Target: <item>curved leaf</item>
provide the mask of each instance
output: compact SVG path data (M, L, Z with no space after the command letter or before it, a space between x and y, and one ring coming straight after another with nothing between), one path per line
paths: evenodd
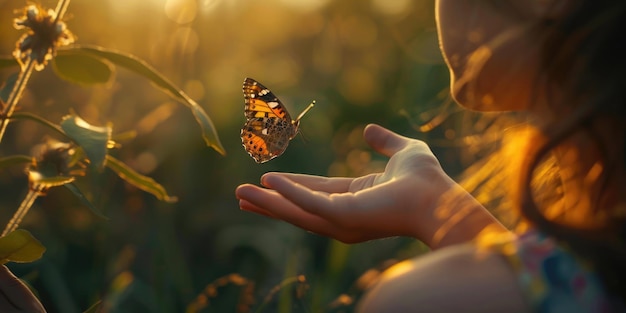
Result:
M113 71L110 64L106 61L88 54L76 52L70 50L57 55L53 60L53 68L60 77L68 81L79 84L84 85L105 84L111 81L113 75Z
M0 264L4 264L10 261L22 263L31 262L40 259L46 249L42 244L27 231L22 229L19 229L9 233L5 237L0 237Z
M107 159L106 166L115 172L120 178L142 190L152 194L160 200L170 203L176 202L178 198L168 195L164 187L151 178L138 173L119 160L107 154L106 161Z
M78 187L72 183L68 183L64 185L68 190L69 190L86 206L98 217L107 220L109 219L105 216L89 201Z
M107 145L110 139L112 131L110 127L97 127L89 124L76 115L69 115L64 117L60 124L61 127L68 137L69 137L81 147L82 147L90 162L90 166L97 169L101 169L103 168L107 153Z
M164 76L151 66L144 61L132 55L117 51L95 46L79 45L75 45L59 49L57 56L66 53L85 53L105 59L114 64L123 67L140 75L149 80L155 85L178 101L188 106L202 130L202 133L205 143L213 148L222 155L225 155L225 150L220 141L213 123L202 107L189 97L185 92L178 88Z
M71 140L73 138L69 138L64 131L55 124L37 115L27 112L18 112L11 115L11 120L13 121L19 119L26 119L31 120L49 128L53 130L59 134L60 135Z
M30 164L33 162L33 158L29 156L25 155L13 155L15 156L11 156L0 158L0 169L16 165L22 165Z
M54 187L65 185L74 181L76 179L72 176L46 176L46 174L41 171L29 170L28 175L29 184L32 186L38 186L34 189L41 189L38 187L43 187L43 189L48 189Z
M98 300L98 301L93 304L93 305L83 312L84 313L98 313L102 307L102 300Z

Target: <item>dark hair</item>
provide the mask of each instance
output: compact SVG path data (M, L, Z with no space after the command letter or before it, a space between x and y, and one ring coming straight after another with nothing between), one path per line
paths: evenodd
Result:
M626 202L625 197L626 141L626 103L624 95L626 91L626 49L623 40L626 29L626 2L609 0L580 0L563 19L544 19L535 29L542 40L543 79L538 83L537 88L545 88L542 92L549 95L551 84L558 84L559 90L565 90L568 94L548 98L547 102L569 110L565 119L552 124L543 126L541 130L543 140L528 156L520 180L519 203L522 216L543 232L557 239L577 255L590 263L603 281L608 291L626 303ZM576 225L547 217L536 198L532 186L533 172L550 153L572 136L583 132L593 140L600 155L601 172L595 182L601 187L601 195L591 202L593 213L590 217L593 221L587 225ZM614 137L610 138L597 132L597 124L609 120L614 126ZM617 192L619 199L617 204L607 205L603 199L610 188Z

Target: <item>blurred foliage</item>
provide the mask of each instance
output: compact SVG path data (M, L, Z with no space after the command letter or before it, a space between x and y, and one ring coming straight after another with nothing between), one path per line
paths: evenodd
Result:
M31 262L40 258L45 250L41 243L36 239L26 230L19 229L9 233L6 236L0 237L0 264L4 264L9 261L14 262Z
M146 61L203 108L212 119L228 155L222 156L204 144L198 124L191 122L192 114L131 70L119 67L114 77L106 78L107 65L84 56L78 63L101 74L93 76L100 85L78 85L59 79L50 67L32 77L17 111L34 112L57 124L72 110L92 125L113 125L120 148L109 153L139 174L152 177L179 200L168 204L123 181L108 170L72 182L110 220L102 220L84 208L84 203L66 188L51 189L45 197L40 197L22 223L47 249L42 259L34 263L9 265L17 275L28 277L49 312L82 312L101 299L103 312L182 312L204 295L208 301L200 312L229 312L261 309L265 312L351 312L354 301L377 272L396 259L404 259L426 250L420 243L403 237L349 246L308 233L291 225L240 211L233 191L240 183L256 183L265 171L282 171L337 176L354 176L380 170L387 161L365 145L360 134L367 123L378 123L400 133L435 143L453 137L454 118L443 121L451 126L420 133L419 124L454 112L454 105L440 107L447 99L448 74L437 47L432 0L268 0L263 2L248 0L72 0L65 21L79 43L128 52ZM294 139L283 156L262 165L256 164L242 148L238 132L244 121L241 85L244 77L253 77L274 91L294 114L303 110L313 98L318 104L301 122L302 135ZM39 123L25 119L10 124L0 147L0 156L15 154L27 155L47 137L65 139ZM11 167L0 173L0 219L8 221L26 192L27 180L23 168ZM0 0L0 54L9 56L21 34L9 23L26 1ZM461 171L457 146L432 146L451 175ZM16 69L0 70L0 82L6 82ZM41 0L42 6L54 8L57 1ZM237 284L223 278L239 277L247 283ZM206 292L217 285L215 297Z

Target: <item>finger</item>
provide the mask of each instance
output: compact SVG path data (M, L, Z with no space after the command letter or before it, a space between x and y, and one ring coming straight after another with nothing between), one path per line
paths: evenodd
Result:
M271 217L278 218L290 215L284 212L301 211L301 209L274 190L261 188L254 185L247 184L239 186L236 190L237 199L240 199L240 208Z
M282 175L267 175L263 180L264 185L274 190L297 206L301 207L308 211L316 211L308 209L310 207L328 207L330 204L328 196L328 193L313 190L308 188L308 187L293 181ZM303 206L304 203L308 204Z
M375 124L368 124L364 130L364 137L367 143L378 152L386 156L390 157L408 145L412 139L399 135L383 127Z
M273 175L280 175L294 182L305 186L310 189L330 193L335 193L348 192L350 185L354 179L345 177L332 177L332 178L320 176L300 174L272 172L264 174L261 178L261 182L264 186L264 179Z
M359 204L354 207L341 207L337 205L332 207L318 209L315 214L308 211L316 212L316 208L310 207L302 208L292 202L276 191L265 189L252 185L242 185L238 190L240 201L240 207L245 210L249 209L253 212L285 221L316 234L333 238L346 243L354 243L376 238L392 235L385 232L376 231L376 227L366 226L373 221L381 221L380 217L372 216L373 212L365 205ZM373 208L383 204L383 210L390 203L376 203L376 199L388 201L388 197L375 196L372 192L364 198L370 203ZM299 186L278 174L269 180L284 180L294 186ZM319 192L314 192L321 197L326 197L329 195ZM360 231L365 224L366 232Z
M370 221L372 212L380 211L380 208L389 207L393 201L389 196L380 196L386 192L390 194L394 192L387 182L374 188L364 190L353 193L329 194L311 190L302 185L293 182L279 175L273 175L266 178L267 184L290 202L310 213L334 224L344 227L353 227L361 221Z
M249 211L270 217L283 220L306 230L325 236L336 236L337 228L328 221L303 210L273 190L263 189L253 185L242 185L237 188L237 196L240 200L240 209Z
M269 212L261 208L246 200L243 199L239 201L239 205L241 210L251 212L268 217L272 218L276 218Z

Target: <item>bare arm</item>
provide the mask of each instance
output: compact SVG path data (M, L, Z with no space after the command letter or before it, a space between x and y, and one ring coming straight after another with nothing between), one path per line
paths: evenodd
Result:
M530 308L524 298L512 268L501 254L484 250L478 250L475 246L467 244L450 247L436 251L422 257L402 262L391 268L383 274L383 278L366 294L359 304L357 311L361 313L394 312L412 312L435 313L462 312L466 313L479 312L530 312Z
M247 184L239 186L236 191L242 209L289 222L304 229L345 242L351 243L392 236L409 236L421 240L434 249L473 240L483 230L507 231L500 223L470 195L445 174L438 161L424 142L398 135L377 125L370 125L365 129L364 138L374 149L390 158L384 172L354 178L340 177L332 178L299 174L271 173L264 175L261 180L263 188Z

